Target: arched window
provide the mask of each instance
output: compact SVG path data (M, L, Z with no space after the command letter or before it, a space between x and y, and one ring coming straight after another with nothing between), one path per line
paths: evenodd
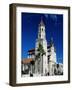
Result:
M43 32L43 27L42 30Z

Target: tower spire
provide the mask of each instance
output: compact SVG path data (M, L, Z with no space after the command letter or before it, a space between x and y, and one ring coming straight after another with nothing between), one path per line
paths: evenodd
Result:
M39 25L41 26L45 26L43 21L43 17L41 15L41 20Z
M45 26L43 21L43 17L41 17L41 18L38 29L39 29L38 34L38 38L41 39L45 39Z

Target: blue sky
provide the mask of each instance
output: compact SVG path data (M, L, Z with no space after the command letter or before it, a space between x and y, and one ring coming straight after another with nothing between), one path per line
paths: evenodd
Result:
M45 25L46 31L45 29L46 35L47 43L50 43L51 37L53 38L55 49L56 47L57 60L58 64L59 62L62 63L63 63L63 15L53 14L44 14L30 13L22 13L21 15L21 19L22 23L21 21L22 25L21 23L22 27L22 31L21 35L22 33L21 37L22 35L21 40L22 47L21 50L21 58L24 59L22 58L27 58L28 54L28 50L35 48L35 44L38 34L38 26L40 22L42 16L43 20L43 21Z

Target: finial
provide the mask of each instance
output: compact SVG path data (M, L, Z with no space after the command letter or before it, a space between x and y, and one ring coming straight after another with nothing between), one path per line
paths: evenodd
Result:
M53 37L51 37L51 45L54 45L53 41Z

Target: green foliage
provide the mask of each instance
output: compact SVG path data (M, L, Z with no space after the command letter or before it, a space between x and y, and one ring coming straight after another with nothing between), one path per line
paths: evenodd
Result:
M40 56L44 56L42 55L46 54L43 48L43 47L39 42L39 45L38 50L37 48L38 54L36 55L36 59L40 58Z

